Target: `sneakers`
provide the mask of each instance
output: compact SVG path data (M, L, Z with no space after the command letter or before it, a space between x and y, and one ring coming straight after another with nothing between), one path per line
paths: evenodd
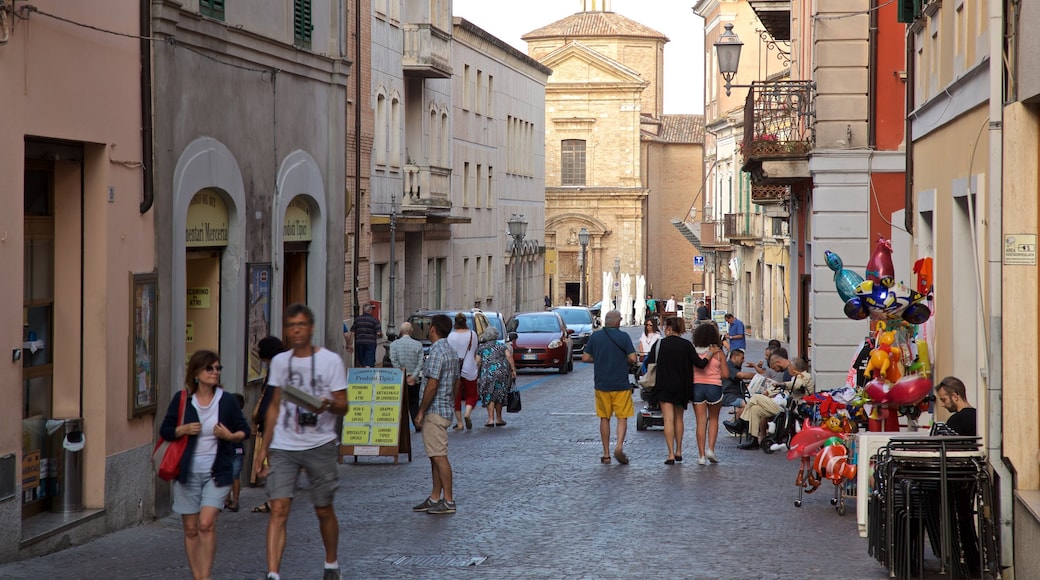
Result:
M743 450L755 450L760 449L760 445L757 439L751 439L751 440L738 446L738 449Z
M705 451L705 456L707 460L714 464L718 464L718 460L715 454L714 450L708 450Z
M452 514L456 512L456 503L447 501L443 499L430 506L426 511L429 514L434 514L438 515L443 514Z
M727 420L722 422L727 431L734 435L740 435L746 433L749 427L749 423L745 420L741 419L736 419L732 420Z
M413 511L418 512L424 512L428 511L431 507L435 506L438 502L433 501L431 498L427 497L423 502L413 507Z
M698 465L707 465L708 461L707 461L706 457L702 456L697 460Z
M324 573L323 580L341 580L341 576L339 568L333 569L325 568Z

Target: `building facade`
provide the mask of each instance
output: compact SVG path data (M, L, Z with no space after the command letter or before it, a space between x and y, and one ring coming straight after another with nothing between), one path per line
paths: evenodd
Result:
M151 518L154 480L148 462L153 429L154 383L137 381L137 371L149 372L158 361L131 355L135 299L131 283L134 274L155 275L155 211L148 182L146 144L140 128L149 126L141 95L148 95L140 71L149 46L131 37L149 34L141 25L140 5L109 1L83 6L47 1L32 3L37 10L0 1L0 105L8 113L0 137L3 212L0 218L0 264L3 270L0 323L6 330L9 361L0 371L5 401L0 426L0 562L43 553ZM74 452L81 474L73 479L58 477L76 470L63 460L63 432L84 433L82 451ZM154 299L154 284L137 298ZM76 418L75 426L59 422Z
M586 0L578 13L525 34L529 55L554 71L547 84L545 112L546 246L554 264L546 274L546 293L553 304L598 302L604 294L602 273L646 277L646 291L660 296L688 294L701 281L693 274L693 257L697 253L671 225L671 219L682 218L689 210L689 199L699 186L697 173L679 169L700 162L699 119L665 119L663 108L663 61L666 36L610 10L609 1ZM583 228L589 233L589 244L582 248L579 236ZM662 156L651 159L643 156L657 153L658 145ZM644 175L650 169L660 169L659 175ZM616 285L612 293L619 297L624 293ZM661 211L649 216L650 206Z

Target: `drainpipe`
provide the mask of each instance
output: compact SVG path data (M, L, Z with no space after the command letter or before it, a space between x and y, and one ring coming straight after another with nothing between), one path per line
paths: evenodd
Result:
M139 40L141 69L140 80L142 158L143 180L143 197L138 210L142 215L150 210L154 201L153 174L153 146L152 139L153 129L151 92L152 76L151 53L151 41L146 38ZM140 36L145 37L150 37L150 0L139 0L139 14Z
M354 213L354 243L352 259L352 309L354 320L360 315L360 306L359 301L361 218L361 146L361 115L362 111L361 102L362 81L360 72L362 43L361 36L361 16L360 3L355 3L355 44L354 67L352 71L356 81L356 89L354 110L355 114L355 184L353 209Z
M905 155L904 226L909 235L913 235L915 223L913 178L914 168L912 117L915 106L916 71L914 65L915 37L913 26L907 26L905 37L906 62L905 99L905 110L904 143Z
M877 131L877 107L878 63L878 0L871 0L869 9L868 68L868 148L876 151Z
M987 435L985 440L990 464L998 475L999 490L1000 567L1010 567L1013 578L1014 553L1013 528L1014 477L1003 453L1002 394L1003 387L1002 286L1002 156L1004 87L1003 16L1004 2L990 1L989 6L989 120L988 127L989 149L989 181L986 190L986 220L981 226L986 229L988 302L989 314L984 323L989 325L988 356L985 378L987 386Z

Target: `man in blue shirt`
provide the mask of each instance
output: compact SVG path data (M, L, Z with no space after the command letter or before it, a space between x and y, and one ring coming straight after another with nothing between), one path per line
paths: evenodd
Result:
M729 341L729 347L731 351L737 349L746 349L745 327L743 322L735 318L734 314L727 312L724 318L728 324L728 328L727 337Z
M629 459L622 450L627 429L627 419L635 414L629 379L629 367L638 361L633 343L630 337L619 329L621 318L620 311L612 310L605 315L604 328L592 334L585 347L582 357L583 362L594 362L594 382L597 415L600 419L600 434L603 448L602 465L611 463L609 451L610 427L611 414L617 417L617 439L614 455L620 464L629 464Z

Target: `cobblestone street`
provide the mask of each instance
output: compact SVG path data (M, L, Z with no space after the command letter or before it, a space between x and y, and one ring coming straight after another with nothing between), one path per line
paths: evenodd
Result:
M692 411L686 412L685 463L665 467L666 456L660 430L637 432L631 420L625 448L632 463L601 465L599 439L593 405L591 365L578 362L570 375L531 373L521 375L524 411L508 416L506 428L484 428L484 409L474 410L474 429L450 435L450 457L454 470L458 513L442 517L410 511L429 492L430 471L420 437L413 437L414 459L394 465L389 458L348 458L342 466L337 508L341 523L340 561L345 578L625 578L648 576L667 578L810 578L822 575L856 579L886 578L888 573L867 554L867 541L857 536L854 498L847 515L839 517L829 502L830 486L824 486L799 509L794 506L796 465L780 454L736 450L736 440L724 433L719 437L719 465L697 465ZM0 566L0 579L72 578L190 578L182 546L179 518L170 517L41 558ZM248 510L264 500L262 489L244 488L241 513L223 513L218 522L218 552L214 578L264 578L264 516ZM309 499L300 498L291 517L283 578L320 578L323 551ZM760 354L763 344L752 344L751 352Z

